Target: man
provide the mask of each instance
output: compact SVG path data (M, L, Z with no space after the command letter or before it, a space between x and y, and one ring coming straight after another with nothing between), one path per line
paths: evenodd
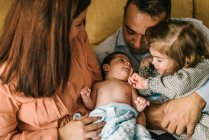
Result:
M128 0L126 6L125 5L123 24L121 28L113 35L108 38L94 49L98 59L99 59L100 63L106 55L115 51L121 51L127 54L131 59L134 69L137 70L141 59L148 55L148 51L144 44L145 44L143 37L147 28L154 26L163 21L169 20L170 16L171 6L171 0ZM148 127L157 129L156 128L164 130L170 133L182 134L186 130L187 135L189 138L192 134L195 126L202 110L204 107L204 111L209 111L209 103L208 105L209 97L208 90L205 89L209 89L209 81L205 85L193 94L185 98L171 101L165 104L159 105L154 105L150 107L147 111L148 121L149 122ZM198 26L203 30L204 26L195 19L194 24ZM161 140L165 138L160 136ZM165 139L170 139L169 137Z
M145 47L143 37L147 28L156 25L162 21L170 18L171 5L170 0L166 1L167 0L152 0L148 1L144 0L139 1L135 0L128 0L124 10L124 14L123 25L117 32L95 48L94 51L96 53L99 60L101 62L106 55L115 51L121 51L126 53L131 59L135 70L138 70L138 67L140 60L148 55L148 49ZM149 7L145 7L144 4L149 4ZM136 6L138 5L139 7ZM141 9L140 11L138 10ZM157 10L152 10L155 9Z

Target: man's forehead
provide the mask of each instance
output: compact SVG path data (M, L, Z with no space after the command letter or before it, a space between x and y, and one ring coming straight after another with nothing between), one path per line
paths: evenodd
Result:
M137 5L131 4L130 4L126 12L126 15L124 17L124 25L133 31L138 34L144 35L145 32L148 27L149 29L149 27L157 25L159 23L164 19L165 19L165 15L167 14L164 13L160 14L158 18L158 16L154 17L153 17L150 15L144 12L139 11L136 6Z

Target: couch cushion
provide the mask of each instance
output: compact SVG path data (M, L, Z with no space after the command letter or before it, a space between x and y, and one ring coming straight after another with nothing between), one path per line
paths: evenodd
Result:
M90 7L88 9L86 23L86 27L89 38L91 44L96 44L100 42L106 38L108 36L114 33L122 23L123 11L123 9L126 3L126 0L92 0Z
M123 11L124 5L126 4L126 0L92 0L91 6L89 7L87 15L87 20L86 27L89 37L90 43L94 45L98 44L102 41L107 37L115 32L122 23ZM192 17L193 11L193 0L172 0L172 16L175 17Z
M203 21L204 24L208 27L209 27L209 12L208 14L209 8L209 0L194 0L194 9L195 9L194 13L194 17Z
M0 35L2 31L2 29L6 15L11 5L12 1L13 0L0 0Z
M172 17L193 17L193 0L171 0L172 2L172 11L171 13Z

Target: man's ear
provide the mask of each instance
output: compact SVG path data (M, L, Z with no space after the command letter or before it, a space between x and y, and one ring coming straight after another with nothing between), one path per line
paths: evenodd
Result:
M105 72L108 72L110 68L111 67L107 64L103 64L103 66L102 67Z

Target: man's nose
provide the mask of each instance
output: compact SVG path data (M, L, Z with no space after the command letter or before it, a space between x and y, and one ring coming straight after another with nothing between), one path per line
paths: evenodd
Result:
M142 43L142 36L141 35L137 35L134 39L134 44L135 48L140 48Z

